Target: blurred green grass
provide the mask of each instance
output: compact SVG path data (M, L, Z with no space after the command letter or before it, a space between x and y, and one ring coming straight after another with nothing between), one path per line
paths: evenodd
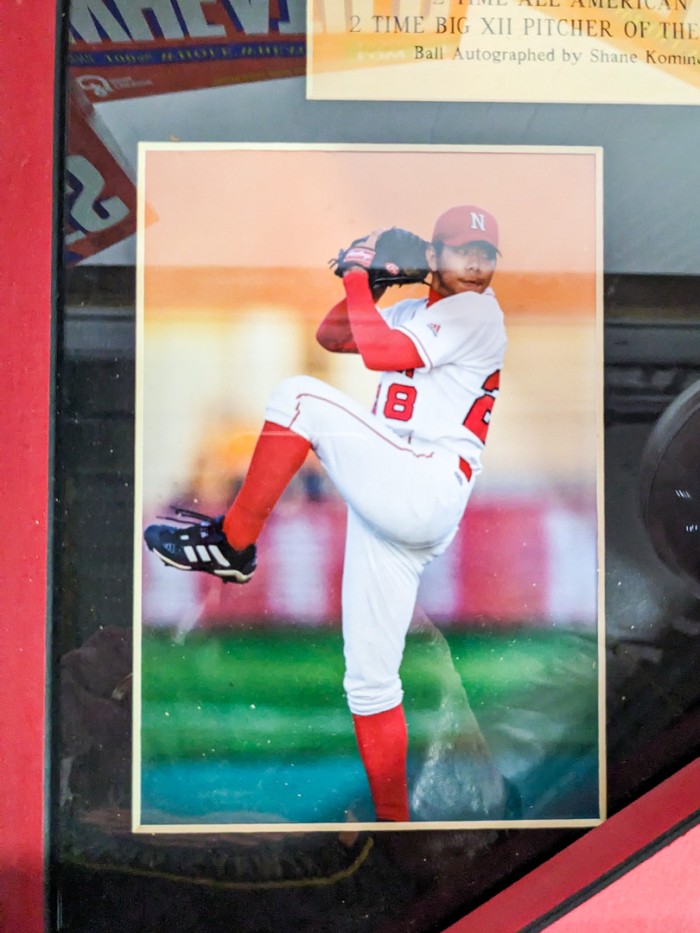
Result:
M145 630L142 643L142 700L141 738L143 763L211 758L260 758L324 753L340 755L356 753L352 724L342 688L343 666L341 634L336 628L298 629L266 627L253 630L194 631L180 642L167 630ZM410 634L401 670L413 749L429 741L438 708L465 694L484 731L503 722L536 722L540 741L595 747L597 739L597 651L594 637L572 631L520 629L515 630Z

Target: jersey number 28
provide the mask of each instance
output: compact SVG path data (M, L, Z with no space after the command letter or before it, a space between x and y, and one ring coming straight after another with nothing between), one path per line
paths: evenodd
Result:
M495 393L499 390L500 380L500 370L497 370L486 378L482 385L484 393L475 400L463 422L464 426L474 434L481 442L485 444L491 417L491 412L495 403ZM417 396L417 390L413 386L394 383L388 387L383 413L386 418L401 421L409 421L412 417Z

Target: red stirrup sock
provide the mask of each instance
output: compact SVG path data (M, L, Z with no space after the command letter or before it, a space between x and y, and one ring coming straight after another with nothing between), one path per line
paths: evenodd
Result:
M367 716L352 714L359 751L368 777L377 819L404 822L410 820L406 768L408 737L403 705L399 705L390 710Z
M300 435L285 427L265 421L254 451L248 471L240 491L224 518L223 529L229 543L237 550L242 550L256 541L267 518L290 481L302 465L311 447L310 442Z

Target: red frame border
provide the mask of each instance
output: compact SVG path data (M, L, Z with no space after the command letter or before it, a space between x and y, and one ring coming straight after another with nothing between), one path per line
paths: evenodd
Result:
M0 83L4 90L2 129L0 136L0 186L5 196L7 229L13 231L0 252L0 280L3 284L4 316L2 364L0 368L0 436L6 440L0 462L0 487L3 491L5 556L2 562L3 613L0 619L0 656L3 660L3 675L0 679L0 747L2 751L3 792L0 796L0 882L0 930L28 933L44 930L44 788L45 766L44 751L48 514L50 419L53 173L56 17L19 3L9 3L4 7Z
M578 906L579 900L595 895L607 882L606 875L610 874L610 884L616 880L615 870L631 868L637 863L633 856L640 854L644 858L643 850L669 834L668 842L675 838L672 831L700 809L700 759L697 759L552 858L444 931L444 933L481 933L488 930L496 930L500 933L517 933L561 907L563 913ZM639 900L644 901L644 891L638 891ZM553 916L548 921L553 924L558 917ZM653 905L649 907L653 917Z

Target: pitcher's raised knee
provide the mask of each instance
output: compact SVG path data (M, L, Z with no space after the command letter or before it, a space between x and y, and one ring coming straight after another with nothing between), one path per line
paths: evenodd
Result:
M314 377L303 375L298 375L283 379L269 397L265 411L266 420L282 425L296 431L310 440L308 433L300 419L302 402L305 397L313 398L325 395L331 388L328 384Z

